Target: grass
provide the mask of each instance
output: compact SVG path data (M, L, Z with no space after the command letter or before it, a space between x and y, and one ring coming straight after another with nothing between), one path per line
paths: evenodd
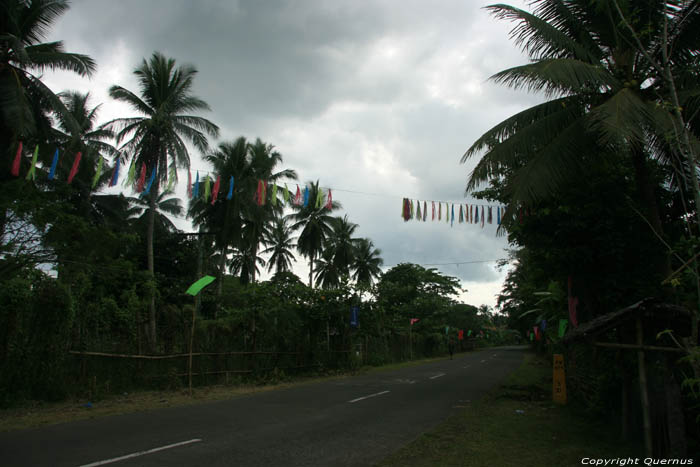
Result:
M540 466L569 466L580 465L584 457L609 459L633 457L642 457L642 446L624 445L618 441L619 435L601 422L569 407L554 405L551 401L551 363L528 353L520 368L501 386L483 398L380 462L376 467L415 466L515 467Z
M366 367L343 374L327 376L304 377L277 384L255 385L220 385L196 387L191 398L187 389L166 391L140 391L127 394L108 396L96 401L91 402L86 399L77 399L54 403L35 401L29 401L16 408L0 410L0 432L31 428L54 424L157 409L162 408L184 406L234 398L258 392L280 389L333 379L343 378L353 375L388 371L400 368L419 365L428 362L446 358L438 357L404 362L377 367Z

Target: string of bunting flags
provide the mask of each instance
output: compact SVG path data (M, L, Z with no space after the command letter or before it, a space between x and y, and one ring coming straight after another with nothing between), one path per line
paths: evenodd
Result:
M188 168L188 198L193 199L202 198L213 205L217 200L222 192L223 186L221 175L211 176L208 172L200 184L199 171L196 171L194 183L192 183L192 171ZM297 183L295 194L291 193L285 182L282 194L282 205L308 206L312 201L317 209L323 208L332 209L333 198L332 191L329 187L326 192L323 188L319 187L315 200L310 199L311 195L309 187L305 186L303 191ZM144 196L149 194L156 177L158 170L157 165L149 172L145 163L141 164L138 177L136 163L132 162L122 186L133 186L134 190ZM278 185L265 180L259 179L253 198L258 205L264 205L268 202L274 206L278 201ZM82 152L76 152L66 183L71 184L78 172L82 158ZM19 177L22 154L22 142L20 141L11 169L12 176ZM25 180L36 180L36 166L38 158L39 146L37 145L34 151L30 167ZM119 183L121 160L117 158L108 186L113 187ZM56 148L48 176L48 180L56 180L56 170L59 160L59 150ZM97 168L91 184L94 189L103 173L104 158L99 156ZM172 166L166 178L167 183L166 190L170 190L177 179L177 171ZM225 200L233 199L234 177L230 176ZM200 193L200 185L203 185L203 193Z
M443 220L453 226L455 222L461 223L480 224L483 229L485 223L493 224L495 218L496 225L501 225L505 208L504 206L497 206L478 204L470 204L452 203L437 201L423 201L403 198L402 205L401 216L405 222L412 220L425 222L429 219L434 222Z

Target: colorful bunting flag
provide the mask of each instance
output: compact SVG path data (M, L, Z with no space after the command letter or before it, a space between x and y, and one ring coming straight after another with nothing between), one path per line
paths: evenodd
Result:
M195 182L193 188L193 199L197 199L199 194L199 178L198 171L196 171L196 177Z
M212 198L211 205L214 205L218 197L218 193L220 188L221 178L220 174L219 176L218 174L214 185Z
M48 180L53 180L55 176L55 172L56 170L59 157L59 150L60 149L56 148L52 162L50 170L48 177Z
M434 201L430 202L432 203L432 219L430 220L434 221L435 219L435 203Z
M116 185L118 181L120 165L120 159L121 158L117 157L114 171L108 186L111 187Z
M136 191L140 193L144 190L145 181L146 173L146 167L145 163L142 163L142 166L138 182Z
M333 204L332 197L332 193L330 188L329 187L328 193L326 205L326 209L331 210L332 210L332 202Z
M81 159L83 153L79 152L76 155L75 159L68 177L67 183L70 184L77 173Z
M481 210L481 228L485 227L484 226L485 215L484 214L484 208L482 205Z
M474 217L474 207L473 203L470 207L470 221L471 223L475 223L478 221L478 217L476 220ZM478 209L477 211L477 217L478 215Z
M297 188L295 196L293 203L298 206L302 204L302 196L299 185L297 183Z
M442 217L442 204L440 203L438 203L438 221L440 221Z
M305 188L303 202L304 207L307 207L309 202L309 189L307 185Z
M323 192L322 188L319 187L317 193L317 195L315 203L315 209L320 209L322 205L323 201Z
M410 202L408 198L404 198L403 201L402 217L406 223L410 218Z
M427 203L428 202L424 201L423 210L423 222L426 222L427 214Z
M204 183L204 201L207 202L211 193L210 178L209 173L207 173Z
M132 159L132 161L129 169L127 178L125 182L124 186L130 186L134 184L135 180L135 170L136 164L135 160Z
M459 210L459 223L464 223L463 207L460 203Z
M276 206L277 200L277 188L278 188L276 183L273 183L272 188L271 198L271 202L272 206Z
M289 192L287 184L285 183L283 195L284 203L286 205L288 205L289 201Z
M19 172L21 159L22 150L23 146L22 141L19 141L18 148L12 166L11 172L13 176L19 176Z
M416 217L420 220L422 217L421 208L421 204L418 200L417 205L417 210Z
M414 217L414 212L415 214L414 208L414 204L413 200L410 200L410 219L413 219Z
M232 176L230 176L229 188L227 196L227 200L231 200L233 195L234 183L234 177Z
M188 198L191 199L192 199L193 196L192 191L192 183L191 174L191 170L188 166L188 188L187 186L188 192Z
M500 225L501 223L501 208L499 207L497 207L497 225Z
M99 160L98 163L98 167L96 172L93 178L92 184L92 188L94 189L102 173L103 165L103 159L102 157L98 155Z
M568 322L568 320L566 319L561 319L559 320L558 337L560 337L560 338L564 337L566 330Z
M464 340L464 331L462 330L458 330L458 340Z
M454 204L452 204L451 209L451 217L450 226L453 227L455 216L454 208Z
M156 164L153 169L146 188L143 192L141 196L145 196L149 194L152 186L156 177L157 169L157 164Z
M467 333L467 335L468 337L472 335L472 331L470 328Z
M488 206L488 218L487 222L490 224L492 224L493 219L492 208L491 206Z
M34 180L35 178L35 174L36 164L38 157L38 153L39 147L37 143L33 156L30 168L25 178L27 180Z
M419 321L420 321L420 320L416 318L412 318L411 320L410 318L410 324L411 326L415 323Z

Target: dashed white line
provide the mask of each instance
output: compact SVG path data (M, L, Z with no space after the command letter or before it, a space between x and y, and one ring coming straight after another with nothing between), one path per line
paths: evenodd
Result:
M82 465L79 467L93 467L112 463L132 458L154 453L160 451L194 443L201 442L201 439L193 439L185 441L168 445L134 453L118 457Z
M349 403L353 403L370 398L385 394L391 392L388 390L386 391L384 391L376 393L361 397L348 401Z
M479 363L485 363L486 361L487 360L483 360Z
M445 373L441 373L439 374L428 378L431 379L435 379L440 377L445 376Z

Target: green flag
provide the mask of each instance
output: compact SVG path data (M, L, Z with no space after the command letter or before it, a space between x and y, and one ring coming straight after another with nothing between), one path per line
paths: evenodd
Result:
M277 198L277 186L275 182L272 187L271 202L272 206L276 206Z
M207 275L192 284L185 293L195 296L198 295L201 290L215 280L215 277Z
M102 173L104 159L100 156L97 157L99 157L98 166L92 182L92 188L94 189Z
M31 166L29 171L26 176L26 180L35 179L35 169L37 161L38 155L39 147L40 146L36 145L32 160Z
M568 323L568 319L560 319L559 324L558 335L560 338L564 336Z

